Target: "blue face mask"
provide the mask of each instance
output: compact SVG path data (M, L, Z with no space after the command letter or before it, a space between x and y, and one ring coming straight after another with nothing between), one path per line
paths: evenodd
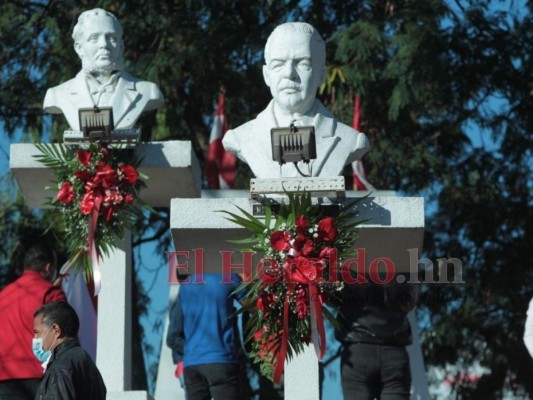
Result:
M44 346L43 339L46 334L50 331L52 327L50 327L46 333L40 338L33 338L32 341L32 349L33 353L37 359L41 362L44 362L48 360L51 355L51 351L49 350L44 350Z

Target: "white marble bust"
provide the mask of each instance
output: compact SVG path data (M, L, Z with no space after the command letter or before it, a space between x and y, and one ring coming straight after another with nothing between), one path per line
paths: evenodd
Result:
M309 164L310 168L302 163L298 164L300 170L313 176L330 177L341 176L345 165L362 158L370 147L365 135L338 121L333 116L316 97L317 90L326 77L325 52L325 43L317 31L307 23L294 22L280 25L272 33L267 41L265 49L265 64L262 69L265 82L270 89L273 99L266 108L256 118L226 133L223 140L224 147L249 165L256 178L271 178L300 176L293 163L285 164L281 167L272 158L270 131L272 127L288 127L292 122L298 126L315 126L317 158Z
M123 70L123 55L124 43L122 37L122 27L114 15L102 9L98 8L81 13L73 30L74 48L81 60L82 70L72 79L48 90L45 97L43 107L46 112L54 114L64 114L72 130L80 131L78 109L82 108L103 107L112 107L115 130L133 128L141 114L145 111L157 109L163 104L163 97L157 85L132 76Z

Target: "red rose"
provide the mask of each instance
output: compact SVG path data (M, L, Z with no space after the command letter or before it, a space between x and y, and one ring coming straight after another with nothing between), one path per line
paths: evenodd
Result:
M309 224L307 219L305 216L301 215L302 216L297 217L295 221L296 229L297 234L304 234L307 232L308 226Z
M125 179L130 185L134 185L137 181L138 180L138 176L137 172L133 166L129 165L120 165L119 168L123 175L123 179Z
M284 231L275 231L270 237L270 242L273 249L279 252L281 251L285 251L289 250L291 237L290 232Z
M334 225L334 219L331 217L327 217L318 222L318 240L325 242L330 242L334 241L338 234L338 232Z
M76 196L73 190L72 185L70 182L63 182L56 196L57 201L67 204L71 203L75 198Z
M118 181L118 177L116 171L108 165L104 165L97 171L95 180L101 181L103 186L107 188L108 187L112 187L117 185Z
M94 200L94 194L91 192L87 192L83 197L79 207L81 212L86 215L90 214L93 210L95 205Z
M79 180L83 182L87 182L91 177L91 175L89 171L85 171L79 170L74 172L75 177Z
M87 150L80 149L76 151L76 156L78 160L82 165L86 167L89 166L92 154L91 152Z
M294 248L304 256L308 256L313 252L314 248L314 244L312 240L307 237L303 235L298 235L295 240L294 243Z
M126 203L130 203L134 201L134 199L135 199L133 195L129 193L127 193L126 195L125 193L124 199Z

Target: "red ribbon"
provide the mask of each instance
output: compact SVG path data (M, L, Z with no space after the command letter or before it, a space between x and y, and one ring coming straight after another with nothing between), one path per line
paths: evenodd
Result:
M318 359L320 360L324 357L326 346L326 338L322 310L322 300L317 287L314 283L308 284L309 293L311 328L311 335L312 339ZM281 346L276 358L276 363L272 381L277 384L281 382L281 378L284 370L284 366L287 353L289 333L289 311L290 297L294 290L294 286L290 283L287 289L283 312L283 330Z
M326 343L326 339L322 311L322 299L319 294L319 290L315 284L309 284L310 317L311 319L311 335L312 339L318 359L321 361L325 353Z
M91 258L93 269L94 295L97 296L101 288L101 272L98 257L98 253L96 247L94 238L101 204L101 197L97 195L94 200L94 207L89 222L88 242L89 248L89 254Z
M276 363L274 372L273 377L273 382L277 384L281 383L281 379L284 369L284 365L287 352L289 331L289 308L290 296L293 292L294 288L292 284L288 284L284 305L284 309L283 311L284 315L283 330L281 347L279 352L276 358Z

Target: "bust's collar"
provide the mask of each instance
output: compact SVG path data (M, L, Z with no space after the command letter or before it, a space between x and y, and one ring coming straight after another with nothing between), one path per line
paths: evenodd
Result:
M314 114L312 124L315 128L316 135L325 138L334 136L336 127L336 120L332 114L319 100L315 100L311 109L311 114ZM266 109L256 117L259 120L265 121L259 126L266 126L277 127L276 118L274 112L274 100L272 99Z
M110 86L114 89L117 85L118 81L122 75L122 71L115 71L111 76L107 82L100 82L94 75L90 74L84 73L85 78L91 90L97 90L102 87L106 87Z

